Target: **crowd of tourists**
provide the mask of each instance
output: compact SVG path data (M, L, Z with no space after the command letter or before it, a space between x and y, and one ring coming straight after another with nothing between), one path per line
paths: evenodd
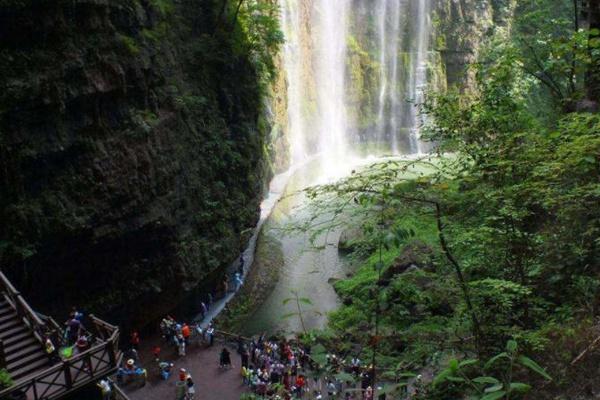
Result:
M262 335L251 340L237 339L237 353L240 358L241 370L241 379L251 392L263 399L282 400L302 399L317 400L325 399L356 400L374 400L373 385L374 375L372 367L368 365L364 366L358 357L347 358L334 354L329 354L319 363L314 360L309 346L279 338L268 338ZM159 327L163 343L152 348L154 371L153 376L166 381L176 374L176 400L193 400L197 394L192 374L184 368L176 368L174 361L162 356L166 353L171 357L185 357L190 346L215 346L215 327L210 323L204 328L200 324L177 320L168 314L160 322ZM138 332L133 330L130 337L130 350L125 354L124 363L116 376L120 383L141 380L141 384L145 384L146 370L141 367L138 355L140 340ZM242 283L243 259L241 259L240 268L231 279L226 278L222 283L220 293L225 294L232 290L238 290ZM225 345L219 352L218 367L225 372L232 367L231 352ZM210 294L206 300L200 303L200 313L203 320L208 314L215 294ZM101 381L98 385L104 394L110 393L110 385L105 381ZM174 350L166 352L160 346ZM72 322L74 331L78 323ZM233 288L228 284L233 281Z
M353 357L347 360L334 354L326 354L324 365L320 365L312 358L310 347L284 340L268 339L262 336L248 343L240 340L237 351L241 359L241 371L243 383L249 387L252 392L264 398L285 400L306 398L315 400L322 399L373 400L373 369L369 366L363 367L361 360L357 357Z

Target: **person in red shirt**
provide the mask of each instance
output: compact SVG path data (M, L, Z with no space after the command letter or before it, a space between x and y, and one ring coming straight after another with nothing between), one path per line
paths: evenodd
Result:
M295 385L296 389L296 393L299 398L302 398L304 390L305 382L306 384L305 379L303 375L299 375L296 379Z
M139 334L135 329L131 334L130 341L131 347L137 351L139 350L140 339Z
M191 330L188 324L186 323L184 323L182 327L181 332L185 342L186 346L190 345L189 344L189 338L191 334Z
M154 346L152 350L153 355L155 360L160 360L160 358L161 348L158 346Z
M179 375L179 379L181 382L185 382L187 378L188 375L186 370L183 368L181 368L180 371Z

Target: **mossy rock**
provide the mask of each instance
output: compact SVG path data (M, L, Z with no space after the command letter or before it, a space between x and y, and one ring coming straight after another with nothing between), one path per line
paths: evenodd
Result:
M389 283L395 275L401 274L417 270L423 270L433 272L435 268L433 261L435 252L431 247L423 242L417 240L410 243L404 247L400 255L394 261L391 266L384 271L381 278L381 283Z
M355 250L358 243L365 237L364 233L360 227L350 227L342 230L338 243L338 250L343 253L349 253Z

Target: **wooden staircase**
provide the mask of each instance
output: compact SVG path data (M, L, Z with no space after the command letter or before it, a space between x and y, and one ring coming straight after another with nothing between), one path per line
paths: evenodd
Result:
M0 297L0 341L2 348L3 360L0 360L0 366L6 368L14 381L18 380L46 368L50 365L48 356L46 354L43 345L23 318L19 316L16 309L7 300L4 293Z
M50 317L41 315L33 310L0 269L0 368L6 368L14 383L11 387L0 388L0 400L6 400L14 398L30 400L58 400L114 373L121 364L122 356L118 346L120 333L118 328L92 315L88 316L88 328L85 332L89 337L90 348L75 354L68 358L61 357L51 363L43 345L46 338L51 338L56 349L63 348L69 345L63 341L64 335L63 329Z

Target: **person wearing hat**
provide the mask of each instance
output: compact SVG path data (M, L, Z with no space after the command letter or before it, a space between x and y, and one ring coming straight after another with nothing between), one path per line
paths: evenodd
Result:
M186 370L183 368L181 368L179 372L179 379L181 382L185 382L188 375Z

